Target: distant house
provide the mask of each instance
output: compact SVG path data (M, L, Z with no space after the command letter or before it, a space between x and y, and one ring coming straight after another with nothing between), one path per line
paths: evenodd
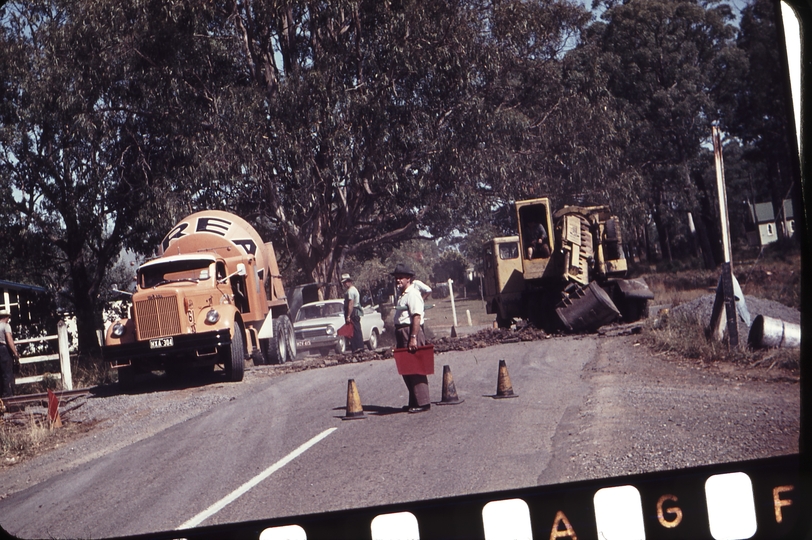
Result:
M773 209L772 202L751 204L747 202L748 210L748 221L745 225L745 229L747 234L748 244L752 246L764 246L777 241L778 237L775 214Z
M7 310L12 314L13 324L25 324L39 321L41 317L41 312L43 307L43 303L48 301L48 293L47 289L41 287L0 280L0 309Z
M792 202L789 198L783 201L783 211L781 216L784 235L787 238L792 238L795 234L795 227L794 208Z

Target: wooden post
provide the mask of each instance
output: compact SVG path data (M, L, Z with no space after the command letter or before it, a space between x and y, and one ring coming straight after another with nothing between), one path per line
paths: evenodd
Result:
M734 278L732 268L732 254L730 242L728 209L727 204L721 141L718 127L712 126L712 138L716 168L717 188L719 203L724 262L722 266L722 271L716 293L710 324L710 337L718 342L722 340L727 329L729 347L738 347L739 342L734 293ZM722 309L724 305L726 317L722 317Z
M453 320L453 329L458 325L457 321L457 317L455 305L455 300L453 290L453 280L449 278L447 283L448 283L450 297L451 301Z
M68 340L67 326L63 320L60 320L57 325L58 345L58 350L63 388L68 391L73 390L72 378Z

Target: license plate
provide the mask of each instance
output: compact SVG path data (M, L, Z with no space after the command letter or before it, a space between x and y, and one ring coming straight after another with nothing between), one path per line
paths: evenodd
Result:
M150 348L153 349L169 347L173 347L173 337L165 337L167 338L150 339Z
M296 341L297 347L304 347L312 345L310 340L298 340Z

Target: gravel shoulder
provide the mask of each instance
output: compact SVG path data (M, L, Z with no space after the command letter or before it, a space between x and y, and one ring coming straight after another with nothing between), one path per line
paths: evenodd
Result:
M797 453L799 449L800 425L800 382L797 373L783 369L749 368L727 364L708 365L662 353L654 354L632 336L603 337L598 357L586 367L582 376L590 388L580 408L569 408L554 438L554 452L550 465L538 482L542 484L553 478L564 478L569 481L621 476L632 474L762 458Z

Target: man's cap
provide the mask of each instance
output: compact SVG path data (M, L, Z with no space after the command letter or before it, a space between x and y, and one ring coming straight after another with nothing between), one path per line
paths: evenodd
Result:
M10 317L11 315L9 311L5 309L0 309L0 318L6 317Z
M340 278L340 282L343 283L347 281L352 281L351 275L347 273L343 273Z
M414 276L415 274L409 266L404 263L398 263L395 268L391 273L392 276L399 275L403 275Z

